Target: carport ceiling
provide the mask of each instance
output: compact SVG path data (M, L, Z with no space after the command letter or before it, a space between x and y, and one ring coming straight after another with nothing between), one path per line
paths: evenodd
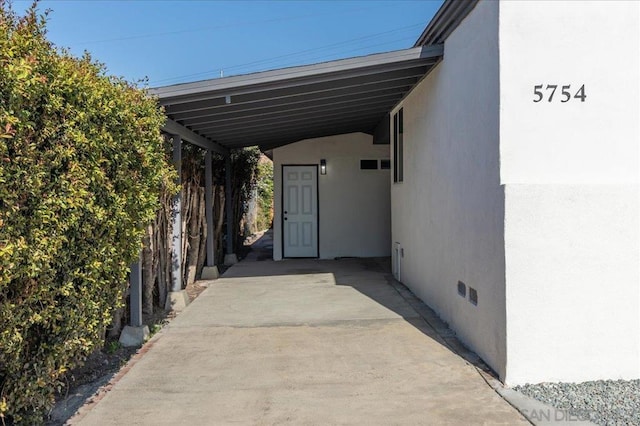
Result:
M150 90L164 107L168 118L166 131L180 133L186 140L199 138L201 146L210 142L222 150L258 145L264 150L309 138L356 132L372 133L376 127L413 86L424 77L443 55L443 45L432 45L385 53L303 66L155 88Z

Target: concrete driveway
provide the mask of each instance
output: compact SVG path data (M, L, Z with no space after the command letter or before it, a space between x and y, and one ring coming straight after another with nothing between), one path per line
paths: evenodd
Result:
M92 425L132 425L185 424L192 425L249 424L529 424L486 383L474 367L446 346L445 342L390 282L383 260L344 259L333 261L302 260L241 262L227 271L221 279L210 282L210 287L144 348L145 352L96 405L82 409L71 424Z

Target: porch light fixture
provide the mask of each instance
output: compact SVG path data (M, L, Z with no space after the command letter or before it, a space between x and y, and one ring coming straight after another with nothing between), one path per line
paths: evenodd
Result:
M320 174L322 175L326 175L326 159L321 159L320 162Z

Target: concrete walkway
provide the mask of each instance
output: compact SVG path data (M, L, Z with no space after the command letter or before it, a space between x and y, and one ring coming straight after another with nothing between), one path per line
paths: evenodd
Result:
M170 424L206 425L229 424L461 424L529 424L485 382L475 368L445 346L444 342L388 281L389 277L382 261L355 259L333 261L297 260L282 261L244 261L230 268L220 280L210 282L210 287L144 348L145 352L96 405L82 409L71 424L92 425L147 425Z

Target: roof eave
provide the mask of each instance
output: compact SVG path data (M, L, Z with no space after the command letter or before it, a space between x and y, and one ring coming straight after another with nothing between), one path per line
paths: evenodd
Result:
M470 12L475 7L479 0L445 0L445 1L415 43L413 47L425 46L435 44L440 44L444 43L446 39L457 27L460 23Z
M363 69L369 66L376 67L387 65L391 67L395 64L413 60L417 61L443 55L443 46L436 45L424 47L420 46L408 49L315 64L281 69L236 76L220 78L153 88L149 89L150 94L158 97L161 104L170 103L180 98L188 98L192 95L212 95L221 94L236 95L246 92L253 92L258 91L262 88L269 90L285 78L290 81L312 79L319 75L347 73Z

